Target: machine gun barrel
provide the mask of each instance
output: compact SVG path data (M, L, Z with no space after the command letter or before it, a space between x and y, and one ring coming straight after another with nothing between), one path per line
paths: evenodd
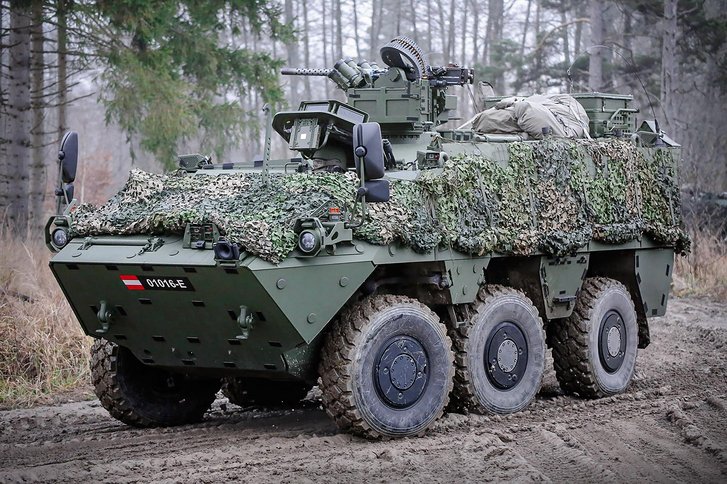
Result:
M318 68L291 68L287 67L281 69L280 73L283 75L315 76L325 77L329 76L332 69Z

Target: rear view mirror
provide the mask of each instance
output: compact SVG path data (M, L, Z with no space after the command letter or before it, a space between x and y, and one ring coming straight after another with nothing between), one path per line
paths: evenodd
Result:
M73 131L69 131L64 136L61 142L58 157L61 168L61 175L63 183L70 183L75 180L78 158L78 134Z
M390 191L389 180L383 179L371 180L365 183L365 200L368 202L388 202L390 197Z
M381 131L379 124L374 122L356 124L353 129L353 145L356 168L360 173L360 162L363 161L364 167L364 181L372 180L384 177L385 161Z

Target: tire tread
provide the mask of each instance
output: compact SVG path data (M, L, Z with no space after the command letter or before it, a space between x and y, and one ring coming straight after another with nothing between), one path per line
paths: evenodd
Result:
M385 436L369 426L357 405L353 393L352 383L353 361L356 349L362 340L362 334L370 320L376 313L394 305L408 304L415 305L422 310L436 316L428 307L416 300L405 296L389 295L378 295L365 298L345 309L331 327L323 346L319 371L321 382L322 400L327 413L341 429L369 439L378 439ZM449 346L452 346L443 323L438 323L439 329ZM440 418L448 404L448 397L435 419ZM453 382L450 375L447 394L451 393ZM454 358L450 350L450 361ZM453 364L449 370L453 373ZM426 428L418 434L423 434Z
M484 414L491 413L488 409L483 406L476 394L475 387L468 365L467 350L470 330L473 326L472 321L490 305L496 299L503 296L516 294L524 299L533 309L537 313L530 299L521 291L503 285L489 284L480 288L475 302L457 310L459 316L464 323L457 328L451 328L449 332L455 351L455 368L454 389L452 395L452 403L450 408L459 412ZM542 374L539 382L538 389L542 384ZM545 332L543 328L543 339L545 341Z

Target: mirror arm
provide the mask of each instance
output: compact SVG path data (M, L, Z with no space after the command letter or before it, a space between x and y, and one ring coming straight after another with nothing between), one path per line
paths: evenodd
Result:
M346 228L357 228L363 225L365 221L366 211L366 201L365 199L367 190L365 186L365 181L364 162L363 158L365 151L360 151L364 147L358 147L355 153L359 160L359 167L358 171L359 181L359 187L357 190L355 197L354 205L352 209L352 220L356 219L357 208L360 201L361 207L361 213L358 220L350 223L346 225Z
M357 198L360 198L361 204L361 226L365 221L367 212L366 201L365 172L363 154L359 159L359 170L360 186L357 192Z
M62 156L60 151L59 155L58 172L57 178L58 182L58 186L55 193L57 201L56 206L56 216L62 214L61 209L64 199L68 203L66 199L65 191L63 190L62 171Z

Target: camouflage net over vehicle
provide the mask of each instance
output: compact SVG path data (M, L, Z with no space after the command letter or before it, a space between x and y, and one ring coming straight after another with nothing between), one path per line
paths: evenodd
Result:
M479 155L457 155L448 160L443 170L424 171L416 181L391 181L391 202L368 205L368 221L354 232L355 237L375 244L398 242L425 253L440 245L478 256L493 251L524 256L539 251L552 255L566 255L594 240L617 245L646 235L661 244L674 246L678 252L688 251L689 240L682 228L673 149L643 150L624 140L552 140L509 144L509 163L499 163ZM295 248L294 222L299 217L321 215L330 206L351 208L358 182L354 173L270 175L268 187L263 184L261 174L235 172L190 176L184 174L156 175L134 170L123 189L99 209L84 203L74 213L73 236L116 234L182 234L187 223L215 223L230 241L239 243L244 250L277 264Z

